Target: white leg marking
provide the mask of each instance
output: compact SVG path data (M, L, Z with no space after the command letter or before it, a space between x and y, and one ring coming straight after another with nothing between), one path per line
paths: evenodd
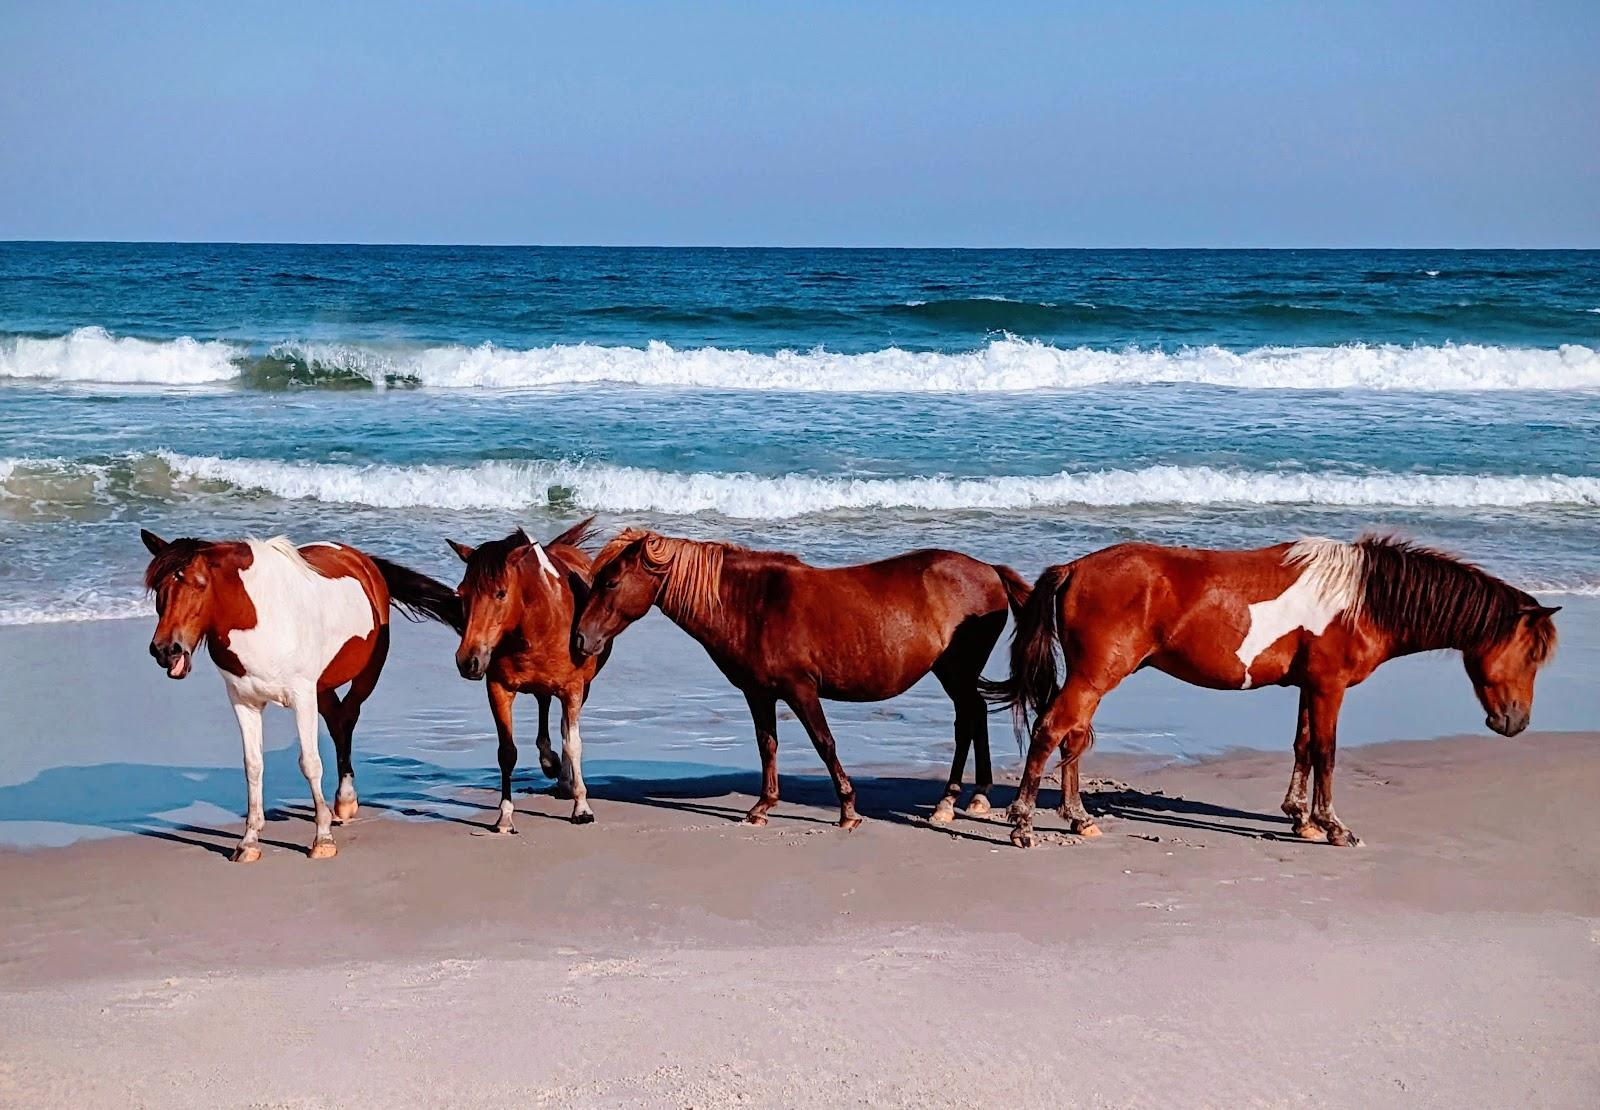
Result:
M594 814L587 801L586 787L582 774L582 743L577 714L563 703L562 733L563 737L563 771L570 776L570 786L574 805L573 814L574 820L586 816L592 818Z
M245 832L240 842L239 850L241 857L259 851L258 844L259 833L264 826L262 717L260 708L235 701L233 707L241 735L247 795L247 811Z
M318 747L318 732L315 687L303 688L295 691L292 698L292 708L295 716L300 745L299 765L308 782L314 806L317 843L332 843L331 827L332 813L325 800L322 785L323 768Z

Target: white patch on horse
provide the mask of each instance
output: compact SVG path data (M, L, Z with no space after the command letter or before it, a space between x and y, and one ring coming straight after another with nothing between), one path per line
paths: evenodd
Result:
M543 572L556 581L560 581L560 575L546 553L542 545L536 542L532 544L534 552Z
M309 565L285 536L267 540L249 540L253 561L239 576L256 612L257 622L253 628L231 632L228 646L246 671L242 677L223 672L232 701L258 706L271 702L289 706L298 694L309 689L314 698L316 683L342 647L353 638L365 639L377 626L372 604L361 582L353 577L325 577Z
M1283 560L1285 566L1302 568L1302 572L1293 584L1276 598L1248 605L1249 625L1237 653L1245 671L1241 689L1251 688L1251 667L1264 651L1288 633L1301 629L1320 636L1334 619L1343 614L1354 615L1359 610L1364 562L1360 549L1347 543L1315 537L1293 544Z

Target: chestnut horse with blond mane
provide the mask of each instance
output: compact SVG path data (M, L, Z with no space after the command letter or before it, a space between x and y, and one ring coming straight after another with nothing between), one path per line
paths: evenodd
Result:
M1044 571L1016 627L1009 680L985 685L990 700L1014 707L1020 740L1032 715L1034 722L1013 816L1012 842L1023 848L1033 845L1032 815L1044 767L1054 750L1062 750L1062 816L1079 835L1099 835L1079 796L1079 759L1093 742L1092 718L1103 696L1134 671L1149 666L1195 685L1218 689L1294 686L1301 690L1292 777L1282 806L1300 837L1349 847L1360 843L1332 808L1336 728L1344 694L1388 659L1433 650L1459 650L1490 729L1514 737L1530 722L1536 673L1552 654L1556 640L1552 607L1450 555L1401 540L1366 535L1353 544L1318 538L1241 552L1128 544L1114 546ZM1065 682L1058 677L1057 644L1065 662ZM1306 786L1314 771L1316 788L1308 808Z
M699 642L726 677L743 692L752 714L763 767L762 793L744 820L761 826L778 800L776 705L783 700L801 721L830 774L840 803L840 828L856 828L855 790L839 761L821 699L868 702L896 697L932 671L954 703L956 751L949 782L930 819L942 823L953 819L969 747L977 748L976 791L966 810L985 814L992 785L985 704L978 688L979 676L1004 626L1008 607L1020 613L1029 587L1014 571L950 551L921 550L874 563L836 568L813 568L792 555L627 529L610 541L595 559L594 588L578 622L575 642L578 652L592 657L608 649L614 637L655 606Z
M446 541L467 566L457 594L463 611L462 637L456 656L458 672L469 680L484 679L497 733L502 793L495 833L515 834L511 785L518 755L513 732L513 702L518 693L532 693L539 701L540 723L537 743L542 771L559 782L573 800L572 822L581 824L594 821L582 774L582 743L578 720L592 684L606 656L579 658L572 647L575 616L590 592L591 556L581 548L594 534L590 516L543 545L531 540L521 527L507 537L474 547ZM551 751L549 712L552 697L561 701L563 752L559 761Z
M262 709L271 702L293 709L300 743L300 767L310 786L315 811L315 836L309 858L326 859L337 853L330 825L352 819L359 810L350 748L361 705L372 694L388 654L391 604L418 620L423 616L453 625L458 619L455 599L447 585L341 543L322 542L296 547L285 538L214 543L188 537L167 541L143 529L140 537L152 556L144 577L145 587L155 594L158 623L148 651L173 680L190 674L193 654L204 643L223 680L241 734L248 800L245 831L232 858L239 863L260 859L259 834L264 825ZM321 713L336 748L339 783L332 811L324 800L316 718ZM341 698L338 687L350 685Z

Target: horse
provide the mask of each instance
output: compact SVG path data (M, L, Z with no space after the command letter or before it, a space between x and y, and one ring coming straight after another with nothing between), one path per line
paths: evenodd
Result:
M511 783L517 760L512 707L517 693L533 693L539 701L540 727L537 742L542 772L562 785L573 799L572 823L583 824L595 821L582 775L582 742L579 725L580 712L606 656L578 658L573 649L574 618L590 591L591 560L582 546L593 537L593 517L586 518L544 545L532 541L523 529L475 548L446 540L467 567L457 592L463 616L461 641L455 656L459 673L468 680L484 680L498 737L502 793L495 833L514 834ZM552 696L561 702L563 755L558 761L550 749L549 712Z
M625 529L603 548L595 560L594 589L578 621L575 639L578 652L592 657L608 649L616 635L655 606L699 642L729 681L745 695L753 720L764 773L761 795L744 820L761 826L778 800L776 706L781 699L801 721L831 776L840 806L839 828L859 826L853 785L840 763L820 700L875 702L899 695L932 671L954 703L956 752L947 786L930 819L939 824L953 820L970 745L977 748L976 793L966 808L969 815L986 813L992 784L985 704L977 686L982 670L1003 629L1008 609L1020 613L1030 589L1011 568L992 565L950 550L920 550L873 563L835 568L812 567L793 555Z
M238 863L260 860L259 834L265 823L262 796L262 708L273 702L294 711L300 744L300 767L310 786L315 812L315 837L308 854L315 861L337 854L330 825L354 818L359 810L350 749L361 706L372 693L387 658L391 604L415 619L430 618L452 625L458 620L456 599L447 585L342 543L322 542L296 547L285 537L212 542L188 537L167 541L146 529L140 536L152 557L144 576L144 587L155 595L158 623L148 651L171 679L182 680L191 672L193 654L203 642L221 675L241 733L248 802L245 831L232 857ZM339 782L333 809L324 800L316 718L320 712L336 748Z
M1092 718L1102 698L1132 672L1150 666L1194 685L1220 690L1292 685L1300 690L1293 770L1282 808L1300 838L1348 847L1361 842L1333 810L1336 726L1344 694L1389 659L1426 651L1459 650L1490 729L1508 738L1522 732L1530 720L1536 673L1555 651L1554 608L1452 555L1397 538L1365 535L1352 544L1318 537L1252 550L1206 550L1133 543L1115 545L1042 573L1013 635L1010 678L985 686L990 701L1014 708L1020 741L1034 719L1018 796L1011 810L1013 844L1033 846L1032 815L1043 771L1052 750L1062 750L1062 817L1080 836L1100 835L1079 796L1078 760L1093 743ZM1306 783L1315 771L1314 796L1308 808ZM1057 643L1065 666L1064 682L1058 675Z

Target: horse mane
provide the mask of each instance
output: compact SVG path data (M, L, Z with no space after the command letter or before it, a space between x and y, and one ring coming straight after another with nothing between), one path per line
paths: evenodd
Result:
M534 543L524 528L520 527L504 538L485 542L476 548L467 566L462 589L469 594L499 590L506 581L511 557L514 552ZM594 524L595 517L591 516L576 523L543 545L546 550L562 545L587 555L586 545L591 542L597 530Z
M160 553L153 556L144 574L143 584L146 592L155 592L170 577L187 567L192 560L203 551L215 545L211 542L191 537L173 539Z
M1509 637L1524 616L1539 605L1535 598L1470 563L1448 553L1399 538L1368 534L1349 547L1358 554L1362 565L1361 608L1377 627L1403 642L1423 649L1454 648L1469 652L1485 650ZM1532 661L1542 665L1555 650L1557 635L1548 613L1527 622L1533 640Z
M641 561L647 570L664 578L665 583L657 604L670 618L680 614L708 612L720 607L720 590L724 565L730 557L736 561L748 558L759 558L764 561L795 565L801 561L794 555L781 552L758 551L723 541L701 541L680 537L669 537L649 530L629 527L622 530L603 546L594 561L594 573L597 578L603 568L636 544L640 547Z
M253 548L259 548L283 558L293 567L307 577L316 578L324 577L307 562L294 543L285 535L278 535L265 540L254 537L248 537L246 542Z

